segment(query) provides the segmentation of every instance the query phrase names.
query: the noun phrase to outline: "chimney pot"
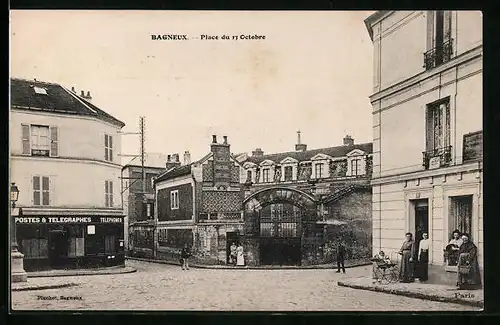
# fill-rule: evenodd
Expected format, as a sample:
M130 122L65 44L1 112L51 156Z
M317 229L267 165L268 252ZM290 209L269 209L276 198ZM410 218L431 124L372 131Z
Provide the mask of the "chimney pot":
M91 97L90 92L91 91L87 91L87 97Z
M76 92L74 87L72 87L71 90L74 94Z
M213 138L212 143L217 143L217 136L216 135L212 135Z
M224 142L224 144L228 144L227 140L227 136L223 136Z
M85 95L83 90L81 90L81 97L84 97Z

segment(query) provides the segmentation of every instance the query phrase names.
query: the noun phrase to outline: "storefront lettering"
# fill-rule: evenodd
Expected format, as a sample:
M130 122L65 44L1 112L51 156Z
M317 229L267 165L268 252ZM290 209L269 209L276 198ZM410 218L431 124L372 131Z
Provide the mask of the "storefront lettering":
M15 217L15 223L22 223L26 224L31 223L85 223L83 224L90 223L122 223L124 219L115 217Z

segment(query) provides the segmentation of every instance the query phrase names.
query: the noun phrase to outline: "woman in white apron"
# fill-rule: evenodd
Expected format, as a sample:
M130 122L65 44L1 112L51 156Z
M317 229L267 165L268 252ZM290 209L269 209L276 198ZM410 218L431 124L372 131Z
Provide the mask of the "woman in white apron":
M244 258L244 254L243 246L240 244L239 244L236 251L237 255L237 266L243 266L245 265Z

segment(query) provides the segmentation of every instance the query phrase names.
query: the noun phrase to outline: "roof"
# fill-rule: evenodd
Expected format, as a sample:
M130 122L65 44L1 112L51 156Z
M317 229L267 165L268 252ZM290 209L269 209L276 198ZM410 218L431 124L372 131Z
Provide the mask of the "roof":
M377 11L368 17L364 20L365 24L371 39L373 42L373 32L372 25L377 21L386 15L392 12L393 11L382 10L384 11Z
M155 183L166 180L181 176L183 176L191 174L191 164L188 165L184 165L177 167L171 169L160 175L160 176L156 178L155 177L153 182Z
M343 157L353 150L359 149L367 153L372 153L372 143L364 143L362 144L356 144L349 146L344 145L340 146L325 148L302 151L298 151L278 153L259 156L249 156L245 162L252 162L256 164L260 164L263 160L270 160L276 163L280 162L284 159L288 157L292 157L300 162L309 160L316 155L321 153L333 157Z
M163 169L165 169L166 164L167 160L167 156L166 154L158 153L145 153L145 159L144 166L148 168ZM122 169L125 169L127 167L141 167L141 163L140 156L136 156L127 163L123 165Z
M19 109L51 112L55 113L94 117L101 120L121 127L126 126L123 122L110 115L88 101L58 84L38 81L15 78L11 78L11 105ZM46 94L36 93L35 88L45 89Z

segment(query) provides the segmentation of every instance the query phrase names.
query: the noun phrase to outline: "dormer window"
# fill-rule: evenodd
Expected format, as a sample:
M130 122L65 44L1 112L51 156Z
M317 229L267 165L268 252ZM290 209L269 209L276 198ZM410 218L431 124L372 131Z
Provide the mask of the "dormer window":
M48 95L47 94L47 92L45 88L42 88L40 87L35 86L33 87L36 94Z
M324 164L322 163L316 163L315 166L315 178L318 179L319 179L324 177Z

